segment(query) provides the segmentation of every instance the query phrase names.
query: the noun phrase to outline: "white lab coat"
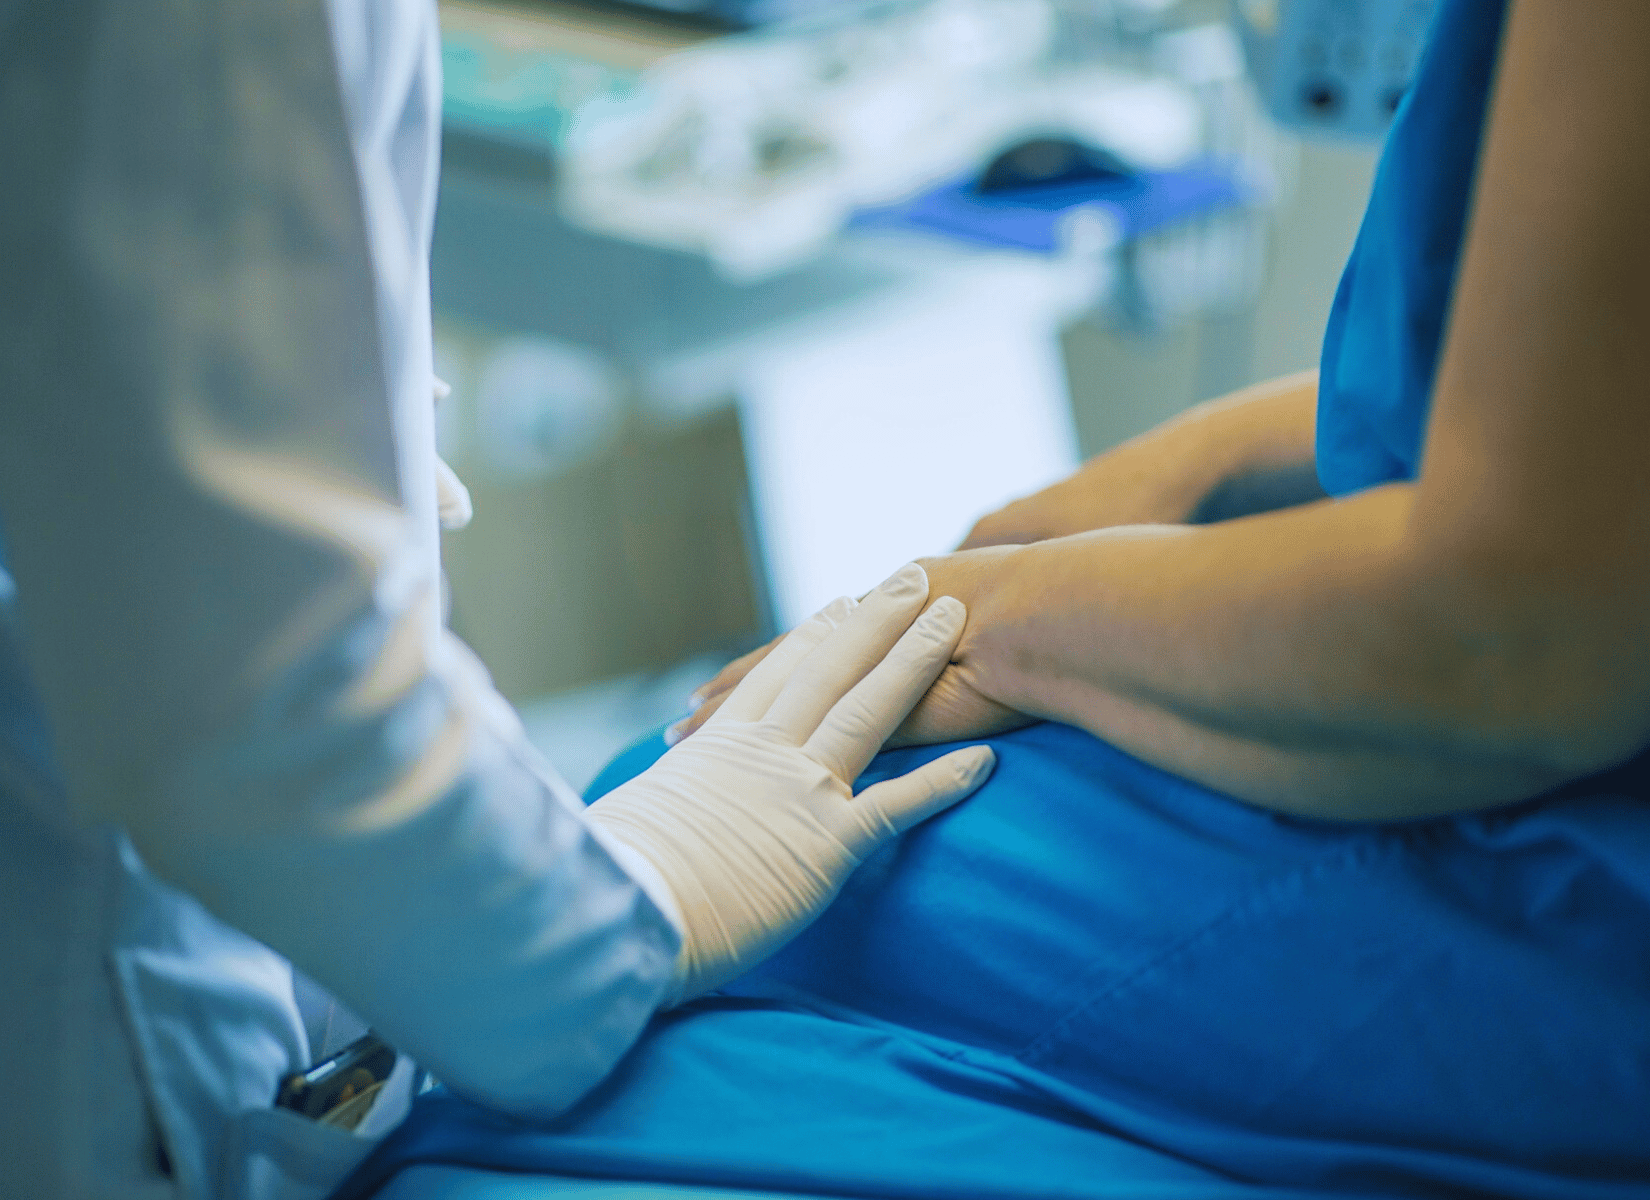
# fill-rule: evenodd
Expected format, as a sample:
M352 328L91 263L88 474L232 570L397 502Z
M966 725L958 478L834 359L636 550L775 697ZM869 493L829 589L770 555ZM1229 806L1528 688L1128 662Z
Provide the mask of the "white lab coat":
M562 1110L609 1070L653 1011L677 950L677 933L586 828L574 799L533 757L510 710L439 618L427 261L435 185L440 60L433 0L81 0L0 0L0 526L15 591L0 577L0 1193L29 1199L321 1195L371 1143L270 1108L278 1076L307 1062L289 959L453 1087L507 1109L540 1116Z

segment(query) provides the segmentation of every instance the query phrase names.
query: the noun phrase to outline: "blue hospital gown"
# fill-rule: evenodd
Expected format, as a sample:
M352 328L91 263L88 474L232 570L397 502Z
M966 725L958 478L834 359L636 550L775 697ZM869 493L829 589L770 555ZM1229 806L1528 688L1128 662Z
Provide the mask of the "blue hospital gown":
M868 1196L939 1198L1381 1196L1552 1198L1650 1197L1650 766L1643 758L1533 801L1473 815L1380 826L1339 826L1267 813L1150 767L1073 728L1044 724L996 738L998 772L972 800L911 833L864 865L829 912L773 960L725 991L660 1018L612 1078L555 1125L531 1129L449 1096L428 1097L344 1194L360 1197L408 1162ZM1318 464L1326 488L1339 495L1415 472L1504 8L1481 0L1445 0L1411 97L1400 112L1325 339ZM884 753L863 782L907 770L949 746ZM639 771L661 749L656 740L621 757L595 790Z

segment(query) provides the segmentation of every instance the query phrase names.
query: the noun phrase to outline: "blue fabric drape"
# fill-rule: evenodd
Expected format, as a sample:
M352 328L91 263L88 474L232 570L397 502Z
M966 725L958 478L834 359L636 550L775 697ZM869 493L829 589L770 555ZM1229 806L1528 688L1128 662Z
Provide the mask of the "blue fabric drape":
M343 1195L361 1198L402 1165L429 1160L502 1169L866 1196L981 1197L1491 1196L1538 1200L1650 1196L1650 952L1650 790L1637 767L1496 813L1387 826L1311 823L1263 812L1159 771L1067 726L1041 725L992 739L1000 764L982 792L865 863L828 913L771 962L725 991L659 1019L615 1075L562 1121L534 1129L447 1095L427 1097ZM907 770L949 746L884 753L861 783ZM656 739L621 759L591 794L645 766L663 747Z

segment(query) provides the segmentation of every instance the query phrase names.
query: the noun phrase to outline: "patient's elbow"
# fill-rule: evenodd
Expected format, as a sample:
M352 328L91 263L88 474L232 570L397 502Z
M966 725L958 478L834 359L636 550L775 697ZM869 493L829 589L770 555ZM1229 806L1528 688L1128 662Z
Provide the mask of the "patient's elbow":
M1642 621L1619 622L1600 615L1590 622L1564 621L1544 642L1543 652L1535 656L1511 655L1511 669L1501 674L1505 698L1491 706L1500 718L1499 740L1555 778L1569 780L1595 774L1625 762L1650 743L1650 651Z
M1508 495L1491 488L1469 503L1458 490L1434 488L1432 505L1417 504L1406 530L1402 578L1437 669L1428 682L1464 731L1495 757L1518 759L1548 775L1576 779L1620 765L1650 744L1650 558L1643 554L1644 524L1622 509L1577 513L1555 503L1532 504L1521 490Z
M1623 578L1609 580L1582 575L1572 580L1552 606L1549 649L1533 682L1550 731L1545 744L1550 761L1572 778L1597 773L1625 762L1650 743L1650 592Z
M1443 726L1454 726L1470 754L1524 763L1542 777L1567 780L1594 774L1624 762L1650 743L1650 590L1622 577L1545 562L1502 559L1491 567L1457 562L1454 570L1438 570L1411 595L1430 594L1422 607L1428 611L1423 690L1431 693Z
M1568 711L1558 714L1541 746L1545 763L1567 780L1592 775L1623 764L1650 745L1650 719L1643 697L1628 697L1605 693L1586 704L1578 704Z

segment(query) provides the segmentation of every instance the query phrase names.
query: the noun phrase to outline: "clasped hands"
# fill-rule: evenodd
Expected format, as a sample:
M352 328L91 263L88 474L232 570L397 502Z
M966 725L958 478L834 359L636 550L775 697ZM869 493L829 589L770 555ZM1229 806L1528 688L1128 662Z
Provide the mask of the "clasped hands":
M980 519L955 553L919 559L935 595L956 596L968 608L968 622L949 664L887 742L891 746L928 744L986 736L1027 725L1036 719L995 698L981 649L991 630L1008 618L1003 598L1005 584L1022 565L1017 547L1110 526L1182 522L1196 499L1196 485L1183 480L1186 456L1173 430L1164 429L1095 458L1072 475L1036 493L1014 501ZM666 739L676 743L698 731L718 710L738 683L780 643L779 638L733 661L693 694L694 711L670 729Z
M958 597L968 607L968 622L952 661L889 741L891 745L921 744L984 736L1032 722L997 692L989 644L993 633L1024 619L1045 599L1045 588L1064 586L1049 577L1045 566L1058 555L1016 553L1017 548L1120 526L1183 525L1212 488L1225 479L1251 469L1312 462L1317 373L1305 372L1258 385L1194 408L1088 461L1069 477L982 517L953 554L919 560L933 584L934 593ZM774 642L732 662L694 694L695 710L666 736L679 741L703 726L742 678L774 648Z
M991 735L1029 723L1032 719L994 700L981 687L970 634L988 626L995 582L1004 563L999 561L1013 546L978 549L918 560L934 594L957 597L967 609L968 620L949 659L936 680L887 740L890 746L930 744ZM746 676L769 657L783 641L781 637L731 662L693 695L694 710L667 733L667 742L679 743L705 726Z

